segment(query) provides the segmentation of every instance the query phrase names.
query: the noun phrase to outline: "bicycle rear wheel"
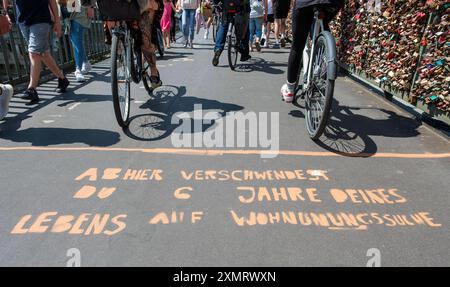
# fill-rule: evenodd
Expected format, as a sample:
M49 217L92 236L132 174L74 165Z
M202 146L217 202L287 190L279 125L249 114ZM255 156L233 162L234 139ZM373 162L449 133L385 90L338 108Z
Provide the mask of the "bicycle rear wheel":
M334 61L336 48L334 39L330 32L325 31L320 34L316 41L315 47L312 56L313 69L310 89L307 91L305 105L306 113L305 117L307 130L311 139L316 140L323 134L330 114L335 82L334 79L336 65Z
M123 35L115 32L112 38L111 53L111 86L113 98L113 103L116 120L121 127L125 127L129 125L130 103L130 95L131 77L130 73L131 69L131 52L129 40Z
M235 31L235 26L231 23L230 26L227 38L228 44L228 60L230 68L234 71L236 67L239 50L238 43Z

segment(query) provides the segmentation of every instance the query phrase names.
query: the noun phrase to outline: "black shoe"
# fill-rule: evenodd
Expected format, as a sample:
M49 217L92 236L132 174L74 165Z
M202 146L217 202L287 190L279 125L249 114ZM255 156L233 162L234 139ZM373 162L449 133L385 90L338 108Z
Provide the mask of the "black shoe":
M213 58L212 62L213 66L217 66L219 64L219 60L221 55L221 52L220 51L216 51Z
M261 46L265 46L264 45L266 41L266 39L265 38L261 38L260 43Z
M36 90L32 88L29 88L24 92L24 96L22 96L22 99L31 100L25 105L33 105L38 103L40 99L39 100L38 94Z
M241 62L245 62L251 59L252 57L251 58L250 54L241 54L240 62L241 60Z
M65 93L67 89L67 88L70 84L69 80L65 77L63 78L65 79L58 79L58 85L56 89L56 92L61 93Z
M286 41L284 37L282 39L281 37L280 44L282 48L286 47Z

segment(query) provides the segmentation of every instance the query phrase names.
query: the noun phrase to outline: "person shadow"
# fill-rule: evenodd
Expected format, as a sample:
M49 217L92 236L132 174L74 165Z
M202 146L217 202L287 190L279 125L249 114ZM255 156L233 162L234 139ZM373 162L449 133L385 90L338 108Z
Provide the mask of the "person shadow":
M418 120L399 115L392 111L381 108L353 107L349 106L341 106L338 100L333 99L331 113L327 125L323 134L316 142L317 145L326 150L347 157L370 157L376 154L378 150L378 146L372 137L408 138L417 136L421 133L417 129L422 125ZM289 115L298 118L305 118L304 114L299 110L292 110ZM365 110L371 110L377 114L377 118L373 118L359 113ZM304 106L298 102L294 104L300 108L304 108Z
M140 108L149 110L151 112L131 117L129 127L123 130L127 136L133 139L141 141L154 141L161 140L168 137L179 127L185 124L185 122L190 123L191 129L191 133L205 132L216 124L217 120L224 117L230 112L244 110L242 106L229 103L225 103L215 100L205 99L192 96L186 96L187 91L185 86L175 87L177 86L162 86L154 91L151 97L147 102L140 106ZM204 111L214 112L215 118L206 121L202 118L196 118L195 113ZM193 117L190 113L194 113Z
M16 117L0 124L0 139L18 143L29 143L33 146L50 146L80 143L88 146L103 147L111 146L120 141L120 133L98 129L76 129L66 128L44 127L36 127L21 129L22 122L31 117L32 116L24 116L22 117Z

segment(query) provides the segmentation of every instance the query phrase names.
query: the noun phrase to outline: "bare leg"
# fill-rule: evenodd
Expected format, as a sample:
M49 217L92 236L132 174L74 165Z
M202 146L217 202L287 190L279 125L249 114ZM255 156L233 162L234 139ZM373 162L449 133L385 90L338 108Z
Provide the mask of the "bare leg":
M58 66L56 62L50 53L51 52L45 52L41 57L42 60L54 75L60 79L64 79L65 77L63 72Z
M40 74L42 69L41 56L41 55L34 53L29 53L30 63L30 82L28 86L29 90L31 88L36 89L37 86L40 78Z
M152 42L152 37L153 21L155 14L155 10L150 10L143 13L141 17L140 26L143 38L142 49L144 55L146 59L149 64L152 77L153 76L158 76L159 74L158 70L156 66L156 61L155 46Z
M275 38L277 43L279 42L279 38L281 27L281 20L279 19L275 19Z

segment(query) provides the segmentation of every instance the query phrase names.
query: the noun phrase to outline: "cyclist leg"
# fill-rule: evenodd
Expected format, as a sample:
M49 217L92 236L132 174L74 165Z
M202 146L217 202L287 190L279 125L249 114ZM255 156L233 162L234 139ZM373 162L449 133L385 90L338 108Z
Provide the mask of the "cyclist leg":
M228 31L229 23L230 19L227 15L223 15L222 19L221 24L218 28L218 29L215 46L214 51L214 57L212 62L214 66L218 66L220 56L223 51L225 47L226 38Z
M243 12L239 13L235 16L235 28L236 38L240 40L240 49L241 57L240 61L246 61L250 59L251 59L249 46L250 41L249 20L249 13Z
M292 102L294 95L295 88L295 84L298 78L298 74L299 70L302 60L302 56L305 45L309 34L312 21L314 17L312 8L304 8L294 9L292 16L292 31L293 39L288 62L287 81L282 87L281 92L283 97L286 102Z
M159 72L156 66L156 49L155 45L152 40L153 22L155 18L155 10L149 10L144 12L141 16L140 22L140 26L142 37L142 52L150 67L150 71L151 75L150 79L153 87L154 88L161 85L162 83L159 76Z

